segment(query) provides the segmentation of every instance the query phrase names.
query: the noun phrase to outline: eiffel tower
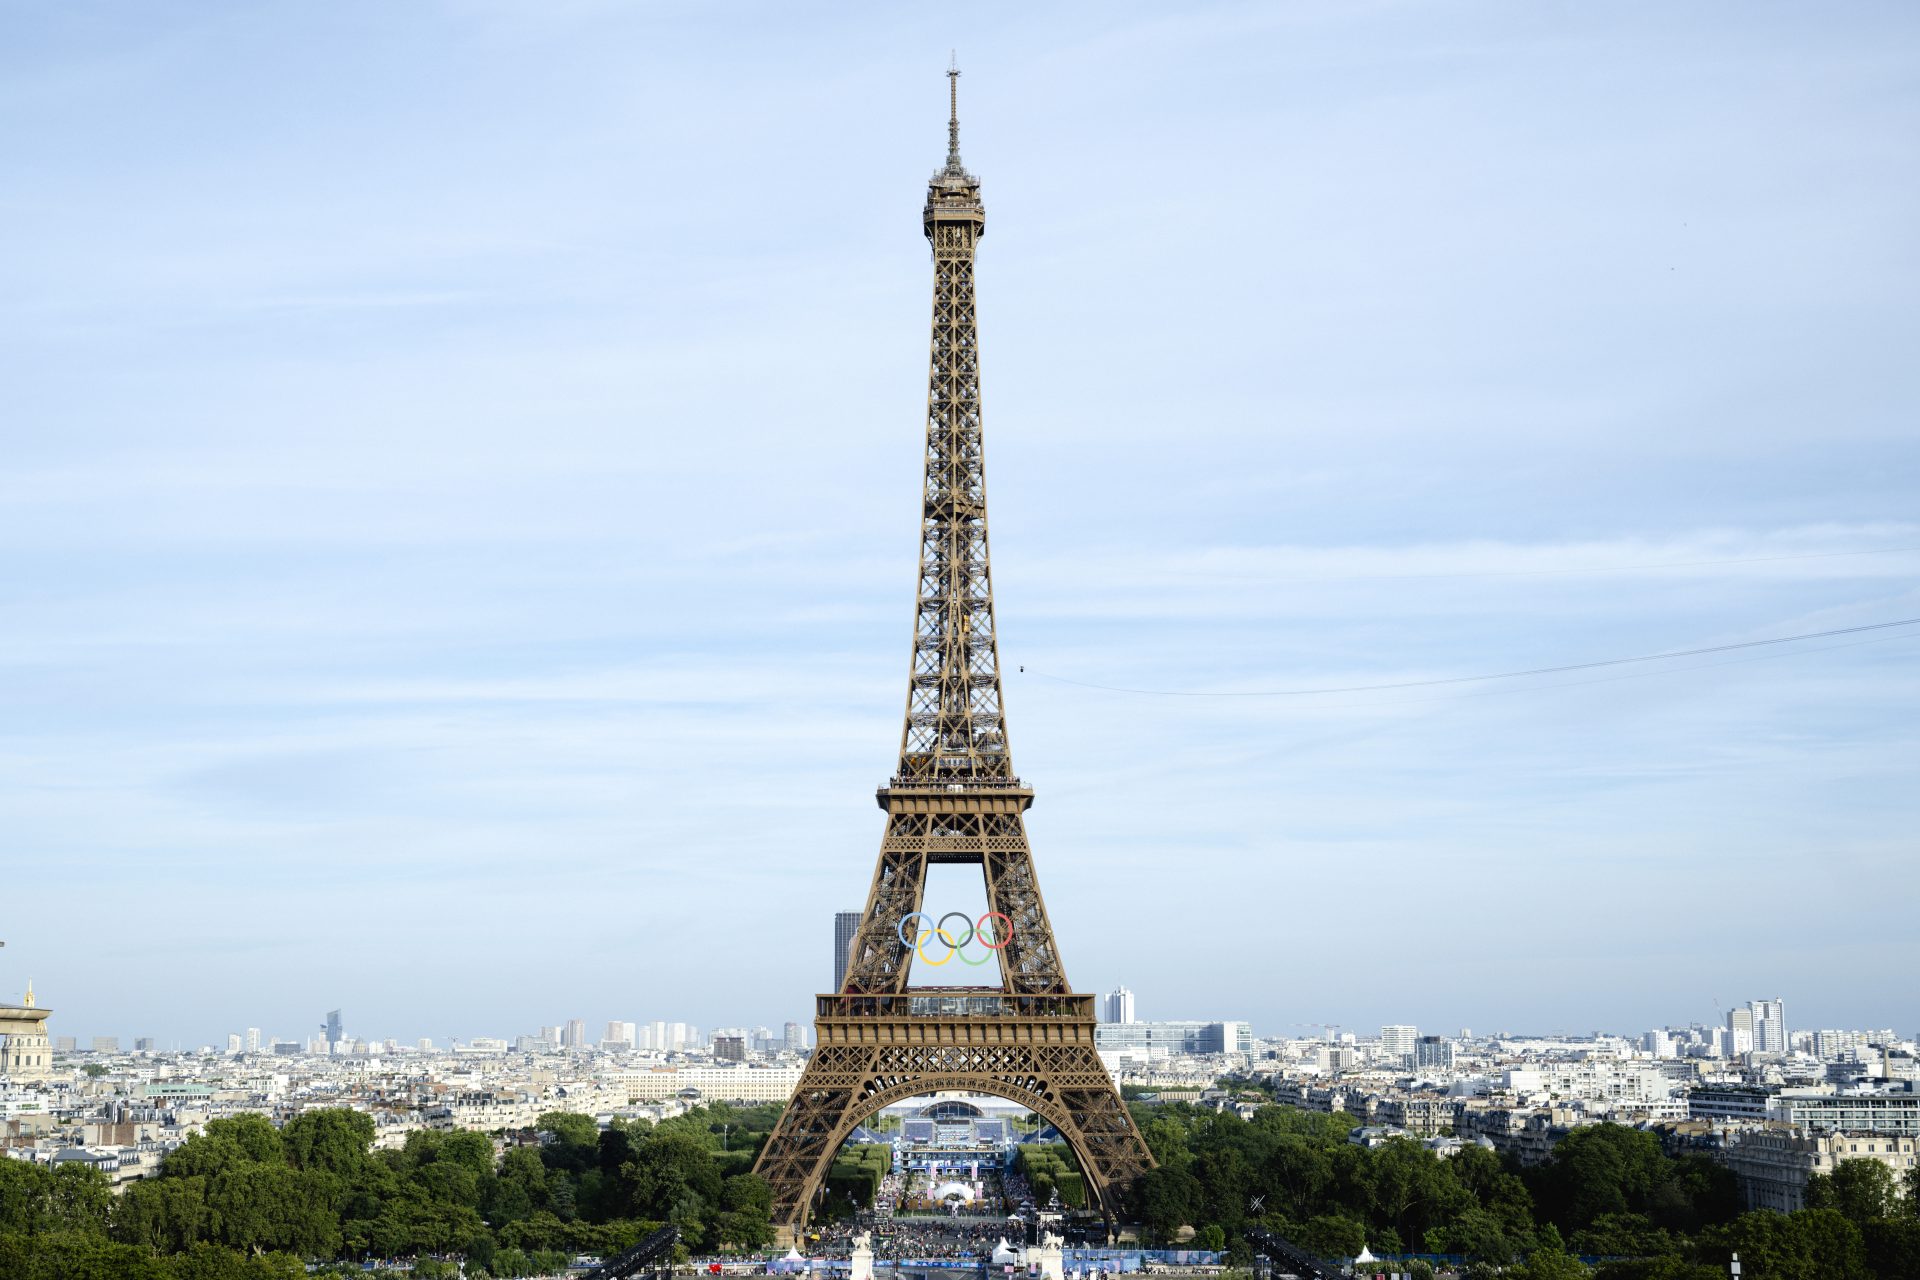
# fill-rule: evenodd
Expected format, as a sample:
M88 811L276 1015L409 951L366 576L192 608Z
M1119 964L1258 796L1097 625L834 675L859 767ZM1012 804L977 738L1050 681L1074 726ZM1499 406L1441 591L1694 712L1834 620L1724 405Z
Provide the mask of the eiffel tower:
M876 795L888 821L873 879L839 992L817 996L816 1049L754 1170L771 1185L775 1223L804 1226L840 1145L858 1123L891 1103L940 1090L976 1091L1016 1101L1058 1128L1078 1157L1093 1205L1111 1220L1120 1214L1132 1183L1154 1163L1095 1048L1094 997L1071 992L1035 874L1022 816L1035 794L1013 773L1003 712L990 578L974 279L975 250L985 225L978 180L963 167L959 151L956 69L951 69L947 163L931 179L922 222L935 262L918 596L908 696L898 772ZM936 863L980 866L990 913L978 920L980 938L999 957L1000 986L908 987L910 960L940 926L921 913L928 867Z

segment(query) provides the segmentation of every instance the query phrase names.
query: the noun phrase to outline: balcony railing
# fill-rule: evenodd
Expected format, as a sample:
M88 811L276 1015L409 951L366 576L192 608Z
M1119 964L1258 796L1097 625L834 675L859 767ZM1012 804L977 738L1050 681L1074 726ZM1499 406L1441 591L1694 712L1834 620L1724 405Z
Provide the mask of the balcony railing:
M996 989L958 988L920 988L901 993L871 994L824 994L817 996L817 1015L822 1018L886 1018L890 1017L989 1018L1025 1017L1091 1021L1095 1019L1095 996L1088 994L1009 995Z

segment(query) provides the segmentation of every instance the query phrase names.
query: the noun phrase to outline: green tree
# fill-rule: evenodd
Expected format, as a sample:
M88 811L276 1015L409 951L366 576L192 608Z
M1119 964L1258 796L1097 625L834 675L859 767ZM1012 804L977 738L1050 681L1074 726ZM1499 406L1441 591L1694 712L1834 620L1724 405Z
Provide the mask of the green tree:
M1595 1280L1728 1280L1725 1266L1718 1267L1677 1257L1628 1260L1601 1263L1595 1272Z
M1141 1223L1158 1241L1170 1241L1178 1230L1198 1216L1203 1190L1198 1180L1184 1169L1163 1164L1141 1178L1138 1189Z
M1867 1264L1872 1272L1883 1279L1897 1277L1920 1277L1920 1218L1904 1216L1867 1223L1863 1230Z
M1281 1134L1274 1137L1261 1163L1258 1178L1259 1186L1274 1198L1273 1208L1298 1216L1308 1216L1322 1205L1332 1177L1331 1163L1323 1147L1297 1134Z
M1349 1258L1357 1255L1365 1246L1365 1225L1355 1218L1337 1214L1322 1214L1312 1218L1297 1229L1297 1234L1290 1237L1295 1245L1323 1259Z
M293 1169L283 1165L247 1163L209 1178L206 1195L210 1236L216 1242L243 1250L282 1250L303 1256L334 1257L342 1247L341 1209L345 1200L345 1185L329 1173Z
M1142 1135L1158 1165L1183 1172L1193 1159L1186 1128L1171 1116L1157 1115L1152 1117L1142 1130Z
M49 1171L32 1162L0 1157L0 1233L16 1233L23 1237L43 1229L48 1212L47 1204Z
M484 1230L484 1224L474 1210L465 1206L403 1196L387 1203L370 1226L368 1234L369 1247L376 1255L391 1256L451 1252Z
M535 1128L547 1139L542 1148L542 1157L550 1168L560 1168L572 1173L578 1173L597 1161L599 1129L593 1117L577 1113L547 1112L537 1118Z
M211 1244L201 1243L167 1260L167 1274L174 1280L306 1280L306 1268L298 1259L284 1253L249 1255Z
M498 1241L507 1248L531 1251L559 1246L570 1240L569 1224L551 1212L540 1210L526 1218L506 1225L497 1232Z
M1836 1210L1857 1226L1892 1216L1898 1197L1898 1188L1892 1172L1881 1162L1870 1159L1847 1159L1839 1162L1831 1174L1815 1174L1810 1177L1805 1192L1805 1201L1808 1208L1826 1208Z
M0 1156L0 1231L29 1235L62 1232L80 1236L102 1236L107 1228L113 1200L105 1175L90 1166L69 1162L51 1168Z
M209 1218L205 1197L206 1179L202 1176L153 1178L134 1182L124 1190L113 1216L113 1235L125 1243L146 1245L166 1255L186 1252L196 1243L208 1240Z
M1575 1252L1590 1256L1633 1258L1679 1254L1681 1241L1671 1232L1654 1226L1650 1218L1640 1214L1609 1214L1598 1217L1585 1229L1573 1234L1572 1244Z
M1671 1165L1652 1134L1608 1123L1576 1128L1554 1148L1550 1162L1539 1172L1537 1191L1550 1219L1569 1231L1583 1229L1601 1216L1643 1212L1653 1200L1656 1189L1672 1177Z
M1492 1210L1476 1207L1467 1209L1456 1218L1429 1230L1425 1242L1427 1251L1463 1254L1474 1260L1497 1264L1508 1264L1520 1257L1524 1250L1524 1242L1510 1230L1510 1222Z
M484 1134L468 1131L449 1133L441 1147L438 1160L469 1169L478 1177L493 1173L496 1163L493 1141Z
M251 1112L209 1121L205 1127L205 1135L215 1140L230 1139L241 1151L245 1159L258 1162L277 1163L285 1159L280 1133L266 1116Z
M0 1275L9 1280L171 1280L164 1263L145 1248L113 1242L91 1233L51 1231L34 1234L0 1234ZM0 1157L0 1165L9 1161Z
M688 1223L705 1215L709 1208L718 1209L723 1185L711 1153L703 1142L691 1134L666 1130L662 1126L643 1141L634 1158L620 1167L616 1197L622 1216L641 1217L671 1222L691 1234Z
M184 1143L165 1156L160 1171L162 1176L210 1178L242 1165L256 1163L232 1137L203 1132L189 1137Z
M1740 1254L1744 1280L1872 1280L1865 1263L1864 1243L1859 1229L1836 1210L1816 1207L1787 1215L1765 1210L1750 1212L1704 1234L1699 1246L1700 1260L1724 1268L1733 1252Z
M303 1112L290 1121L280 1133L288 1161L297 1169L323 1171L345 1178L357 1173L368 1159L369 1149L376 1135L376 1126L371 1116L345 1108L330 1108Z
M1534 1215L1533 1198L1524 1181L1513 1173L1496 1153L1484 1147L1476 1145L1463 1148L1445 1161L1446 1171L1484 1207L1508 1222L1531 1223Z
M1374 1150L1366 1171L1370 1218L1393 1227L1403 1238L1419 1240L1433 1227L1454 1219L1474 1203L1472 1195L1432 1153L1419 1143L1397 1138Z
M481 1179L471 1168L451 1161L437 1160L415 1170L409 1180L427 1201L436 1203L455 1204L476 1209L481 1201Z
M532 1274L531 1260L525 1251L517 1247L508 1247L498 1250L488 1268L492 1275L508 1279L528 1276Z
M110 1186L104 1174L87 1164L67 1163L55 1166L48 1187L48 1207L53 1229L105 1236L114 1202Z
M505 1153L497 1176L486 1186L482 1207L483 1214L496 1226L525 1217L548 1204L547 1188L549 1175L537 1152L528 1148L514 1148Z
M1588 1268L1577 1259L1563 1251L1540 1249L1532 1253L1524 1263L1507 1273L1515 1280L1585 1280L1591 1274Z
M763 1178L752 1174L740 1174L726 1177L722 1186L722 1206L732 1212L756 1213L764 1216L770 1214L772 1205L772 1195L770 1186Z

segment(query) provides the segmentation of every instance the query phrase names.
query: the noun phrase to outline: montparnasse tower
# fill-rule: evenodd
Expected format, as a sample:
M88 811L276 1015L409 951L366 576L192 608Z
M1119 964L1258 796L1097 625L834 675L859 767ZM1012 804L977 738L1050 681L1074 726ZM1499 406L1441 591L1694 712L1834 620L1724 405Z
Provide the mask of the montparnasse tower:
M949 69L948 149L945 164L930 178L921 224L932 251L933 285L917 590L906 708L897 769L876 797L887 817L882 846L839 991L817 996L817 1048L755 1167L772 1189L775 1222L804 1224L834 1155L855 1126L886 1105L939 1090L973 1091L1009 1099L1039 1114L1060 1131L1078 1158L1090 1207L1117 1217L1133 1183L1154 1164L1095 1048L1095 996L1075 994L1068 984L1036 877L1023 817L1035 794L1013 772L1003 702L991 585L974 267L985 218L979 183L960 159L956 66ZM952 953L955 938L975 940L994 954L999 981L991 985L909 985L913 961L935 937ZM925 903L927 869L938 863L980 867L989 910L977 920Z

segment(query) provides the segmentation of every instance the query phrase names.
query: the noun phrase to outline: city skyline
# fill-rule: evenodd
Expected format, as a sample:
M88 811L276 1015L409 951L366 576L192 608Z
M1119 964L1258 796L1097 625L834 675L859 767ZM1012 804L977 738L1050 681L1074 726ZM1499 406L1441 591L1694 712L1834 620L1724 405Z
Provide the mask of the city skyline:
M1639 1029L1763 990L1815 1026L1920 1025L1912 912L1852 928L1868 905L1917 899L1913 629L1567 677L1381 689L1873 625L1920 615L1910 230L1920 212L1912 13L1620 9L1446 22L1409 8L1215 6L1182 14L991 11L968 49L968 163L990 183L997 224L979 256L1001 639L1019 771L1039 789L1033 839L1076 990L1127 986L1163 1016L1551 1028L1577 989L1581 1024ZM545 1025L559 984L589 1026L673 999L773 1026L810 1008L831 913L873 862L873 790L892 766L906 668L927 271L914 214L945 111L940 24L874 7L812 23L776 10L744 37L716 16L476 6L406 14L351 3L319 12L19 16L0 63L37 120L0 201L22 254L1 316L15 397L0 508L0 607L8 615L0 812L10 875L0 998L34 980L59 1034L157 1034L222 1044L235 1009L362 1008L367 1025Z
M1672 1016L1637 1027L1585 1025L1525 1026L1494 1021L1475 1027L1458 1020L1406 1023L1293 1022L1272 1027L1236 1017L1231 1011L1183 1008L1148 1011L1156 1016L1134 1016L1140 1022L1248 1021L1254 1037L1261 1040L1370 1039L1399 1030L1454 1039L1476 1038L1607 1037L1639 1039L1653 1032L1689 1029L1732 1031L1735 1017L1762 1007L1781 1008L1786 1002L1757 997L1706 1016ZM709 1016L692 1018L599 1017L575 1011L562 1016L551 1013L521 1026L490 1025L461 1034L359 1029L346 1019L343 1040L375 1044L394 1043L407 1047L429 1039L437 1049L477 1039L515 1041L552 1031L555 1044L564 1044L563 1029L572 1023L584 1028L624 1026L643 1029L678 1028L686 1034L673 1045L639 1044L632 1047L704 1052L717 1031L764 1031L779 1038L789 1026L811 1031L804 1010L780 1021ZM217 1036L196 1041L157 1033L149 1026L130 1032L110 1029L76 1030L49 1027L53 1040L70 1039L83 1046L96 1037L114 1037L130 1048L135 1039L151 1039L163 1051L185 1052L202 1047L214 1048L237 1035L256 1036L263 1045L292 1039L304 1046L327 1038L311 1032L285 1037L286 1025L262 1018L257 1025L236 1023ZM1799 1014L1785 1020L1778 1039L1761 1046L1750 1039L1743 1045L1730 1035L1727 1058L1753 1051L1774 1055L1783 1052L1788 1034L1889 1031L1904 1036L1917 1034L1887 1018L1848 1025ZM1113 1009L1113 995L1125 992L1127 1009L1134 1010L1133 992L1123 986L1113 993L1099 993L1102 1023L1124 1020L1108 1016ZM600 1045L602 1036L587 1036L584 1046Z

